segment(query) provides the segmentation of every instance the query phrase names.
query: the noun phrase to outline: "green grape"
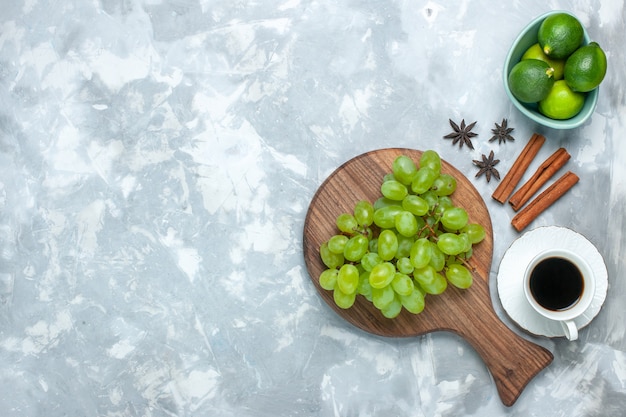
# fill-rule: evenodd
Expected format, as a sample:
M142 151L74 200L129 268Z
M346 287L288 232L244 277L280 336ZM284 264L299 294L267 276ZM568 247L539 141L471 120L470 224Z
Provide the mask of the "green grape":
M463 252L465 248L465 242L456 234L447 232L449 233L443 233L438 237L437 244L438 248L446 255L457 255Z
M398 241L398 248L396 254L396 258L409 257L410 255L410 250L413 244L414 240L414 236L404 236L398 233L397 237ZM419 219L418 222L419 225Z
M345 264L338 270L337 281L337 287L345 294L352 294L356 292L359 282L359 277L360 275L357 267L351 264Z
M339 254L343 254L345 246L349 239L349 237L345 235L333 235L328 241L328 248L332 253Z
M438 218L442 217L444 212L449 208L455 207L454 206L451 199L449 196L439 196L438 199L436 206L433 212L433 215Z
M436 178L438 177L439 173L435 171L428 167L420 167L414 177L411 183L411 189L414 194L421 194L425 192L431 188Z
M396 180L395 175L394 177L393 173L386 173L383 177L382 183L383 182L390 180Z
M486 231L482 225L475 223L470 223L465 226L461 231L468 235L472 244L476 244L480 242L484 239L486 235Z
M426 267L419 269L414 270L413 276L421 288L428 294L436 295L442 293L446 290L447 286L447 281L445 277L438 272L434 270L433 266L427 265Z
M384 287L378 288L372 287L372 301L375 307L381 310L385 309L387 307L392 303L395 298L395 292L391 286L388 285Z
M382 263L375 265L370 272L369 280L371 287L379 289L388 286L392 281L395 275L396 271L395 265L389 262L382 262Z
M395 228L398 232L400 234L406 237L410 237L415 235L418 230L418 225L416 217L411 213L407 211L402 211L396 215L395 220Z
M413 160L409 157L405 155L400 155L393 161L392 166L392 171L395 178L400 182L405 185L410 185L417 171L417 168Z
M440 174L438 178L434 182L431 189L439 196L449 196L455 191L457 187L457 183L455 178L448 174Z
M407 211L417 216L422 216L426 214L429 210L429 206L426 200L417 195L413 194L408 194L402 201L402 208Z
M388 261L394 258L397 252L398 246L398 240L396 235L393 231L389 229L384 229L380 234L378 238L378 254L383 261Z
M429 210L433 210L437 207L438 203L438 199L439 197L434 191L430 190L421 194L420 197L424 199L428 204L429 206Z
M410 254L410 258L411 262L415 269L420 269L428 265L430 261L431 256L431 252L430 243L427 238L419 238L413 243Z
M470 240L469 235L466 234L468 233L459 233L458 235L459 239L463 242L464 246L462 252L463 253L467 252L472 248L472 244Z
M354 210L354 217L358 224L365 227L369 226L373 223L373 219L374 207L370 202L365 200L361 200L355 205Z
M328 243L324 242L320 247L320 254L322 261L326 267L331 269L339 267L344 264L345 260L343 254L336 254L330 251L328 247Z
M399 181L395 180L388 180L383 182L381 186L381 192L383 196L389 199L397 201L402 201L408 193L407 187Z
M357 293L364 296L367 299L371 301L372 288L369 282L369 278L370 272L368 271L364 271L364 272L360 274L359 280L359 284L357 288Z
M454 207L454 204L450 196L439 196L438 199L438 205L443 207L446 208Z
M352 262L358 262L368 250L369 246L369 241L364 235L358 234L350 238L345 245L343 254L345 259Z
M343 213L338 216L336 220L336 224L340 231L350 234L354 234L356 229L358 228L358 223L353 215L348 213Z
M421 313L424 309L425 305L425 300L424 296L422 292L418 290L414 290L412 293L406 296L400 296L401 303L406 310L413 314L417 314Z
M380 197L375 201L373 205L374 211L375 211L383 207L394 206L398 206L398 201L391 200L385 197Z
M432 150L427 150L422 153L420 158L419 163L420 168L427 167L434 171L438 175L441 169L441 160L439 155L436 151Z
M427 293L421 286L417 280L415 278L414 280L414 292L420 292L424 298L425 296L426 298Z
M442 206L438 203L440 202L437 202L433 209L431 213L434 218L440 220L444 213L446 209L447 208Z
M414 283L412 279L407 274L396 272L392 281L391 285L394 291L399 295L405 296L408 295L414 291Z
M392 206L388 206L375 210L374 215L374 224L381 228L385 229L389 229L395 227L395 218L397 214L403 211L402 207L398 205L394 205Z
M327 269L322 272L319 277L319 282L321 287L326 290L333 290L337 282L338 274L339 271L335 268L331 269Z
M463 259L467 260L471 258L473 254L473 249L471 246L470 249L467 251L457 256L459 256L463 258Z
M383 262L382 258L379 256L377 252L368 252L361 258L361 262L360 264L366 272L367 271L371 271L375 265L379 264L379 263Z
M395 257L398 250L398 239L396 235L393 231L389 229L384 229L378 236L378 256L384 261L390 261Z
M396 268L398 272L402 273L407 275L412 273L414 269L413 265L408 257L400 257L396 262Z
M449 230L457 230L461 229L467 225L468 219L468 215L465 209L458 207L451 207L445 209L441 218L441 222L444 227Z
M356 298L356 292L351 294L346 294L342 292L339 288L335 288L333 292L333 296L335 304L339 307L343 309L348 309L353 306Z
M461 289L465 289L469 288L472 284L473 280L472 275L468 269L464 265L458 264L451 264L445 272L446 277L450 283L457 287Z
M376 237L372 238L371 238L369 242L369 252L373 252L376 253L378 252L378 238Z
M460 255L448 255L446 258L446 266L449 266L453 264L457 264L461 263L461 258L462 254L458 254Z
M445 266L446 258L445 254L440 250L436 243L429 241L429 243L431 250L431 257L429 263L434 269L438 272L442 271Z
M382 309L381 308L381 312L387 319L392 319L398 316L401 312L402 308L402 304L400 298L396 295L393 299L389 305Z

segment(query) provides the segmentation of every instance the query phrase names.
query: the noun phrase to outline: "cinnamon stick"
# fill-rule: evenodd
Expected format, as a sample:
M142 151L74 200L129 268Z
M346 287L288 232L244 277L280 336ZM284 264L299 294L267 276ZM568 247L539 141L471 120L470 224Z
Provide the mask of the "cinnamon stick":
M534 199L512 219L511 223L514 228L519 232L528 226L535 218L549 207L560 198L579 181L579 177L570 171L568 171Z
M531 178L510 197L509 201L514 211L518 211L562 166L570 159L570 155L564 148L560 148L543 162Z
M535 133L530 139L498 186L493 193L492 196L495 200L503 204L511 194L521 179L530 164L545 141L545 136Z

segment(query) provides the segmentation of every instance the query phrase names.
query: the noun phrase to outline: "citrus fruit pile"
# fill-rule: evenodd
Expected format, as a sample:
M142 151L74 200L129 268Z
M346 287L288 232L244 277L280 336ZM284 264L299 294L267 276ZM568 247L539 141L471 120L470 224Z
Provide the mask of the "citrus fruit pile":
M526 50L521 59L511 70L508 76L509 86L512 94L522 103L537 103L539 112L550 118L560 120L572 118L582 110L585 101L586 93L597 88L604 78L607 70L607 61L605 53L597 43L593 41L583 46L584 34L583 26L577 18L567 13L556 13L549 16L541 23L537 34L538 42Z

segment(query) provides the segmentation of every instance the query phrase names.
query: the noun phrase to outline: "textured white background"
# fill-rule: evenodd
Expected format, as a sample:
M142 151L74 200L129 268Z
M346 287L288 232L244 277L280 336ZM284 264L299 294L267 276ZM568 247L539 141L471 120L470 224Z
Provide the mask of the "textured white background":
M626 407L626 347L624 207L626 203L625 3L618 0L538 1L318 1L104 0L84 1L0 0L0 407L3 416L429 416L622 416ZM454 335L441 333L399 340L370 336L348 325L322 302L311 283L302 258L302 227L308 205L319 184L340 164L364 151L393 146L435 150L472 179L476 171L471 161L494 149L503 174L534 131L549 138L532 168L561 145L573 155L568 165L582 182L533 224L569 226L593 241L604 256L609 272L609 292L604 308L576 342L544 338L532 339L554 351L555 361L531 382L513 408L502 406L485 366L470 346ZM533 125L511 106L502 88L502 64L508 48L525 23L553 8L573 11L608 54L609 68L592 121L574 131L558 132ZM499 261L518 234L509 226L513 211L490 200L497 181L473 180L489 207L494 227L495 249L491 279L496 311L514 330L529 338L504 315L494 290ZM476 121L475 152L441 139L450 129L447 119ZM506 117L514 129L515 143L489 142L492 127Z

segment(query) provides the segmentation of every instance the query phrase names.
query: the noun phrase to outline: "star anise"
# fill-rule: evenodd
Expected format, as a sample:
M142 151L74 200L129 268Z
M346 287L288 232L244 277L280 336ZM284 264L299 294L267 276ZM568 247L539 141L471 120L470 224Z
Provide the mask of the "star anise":
M494 135L489 141L490 142L494 141L497 139L499 144L504 143L508 140L514 141L514 137L512 137L510 133L515 129L513 128L509 128L507 119L503 118L500 126L495 122L495 128L491 130Z
M459 126L449 118L449 122L454 131L449 134L444 136L445 139L453 139L452 143L454 146L458 142L461 149L465 143L470 149L474 149L471 138L477 136L478 134L471 132L472 128L476 125L476 121L466 126L464 118Z
M485 174L487 182L490 182L492 175L498 180L500 180L500 175L498 171L495 167L500 161L499 159L494 159L494 153L492 149L488 157L482 154L482 161L478 160L473 160L473 163L480 168L478 172L474 177L479 177L480 175Z

